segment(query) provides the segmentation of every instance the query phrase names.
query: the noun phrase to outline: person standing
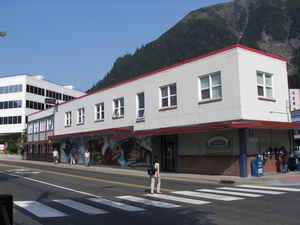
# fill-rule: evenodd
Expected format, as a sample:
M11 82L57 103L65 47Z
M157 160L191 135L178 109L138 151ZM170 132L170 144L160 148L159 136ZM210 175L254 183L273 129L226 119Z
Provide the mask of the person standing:
M90 162L90 153L87 149L85 152L85 156L84 154L85 158L85 165L88 166L89 166Z
M57 162L58 164L58 152L56 148L55 148L53 152L53 157L55 165Z
M157 194L161 194L160 189L161 184L160 169L160 165L157 158L156 156L153 162L153 169L155 170L154 174L150 175L151 185L151 194L154 194L155 184L156 182L156 192Z

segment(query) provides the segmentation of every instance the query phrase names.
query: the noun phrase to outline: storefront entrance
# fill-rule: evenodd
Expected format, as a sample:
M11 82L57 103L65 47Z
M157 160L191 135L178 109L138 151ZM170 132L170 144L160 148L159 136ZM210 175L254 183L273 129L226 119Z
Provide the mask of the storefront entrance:
M177 135L169 135L165 136L161 136L162 151L161 152L161 169L164 171L177 171Z

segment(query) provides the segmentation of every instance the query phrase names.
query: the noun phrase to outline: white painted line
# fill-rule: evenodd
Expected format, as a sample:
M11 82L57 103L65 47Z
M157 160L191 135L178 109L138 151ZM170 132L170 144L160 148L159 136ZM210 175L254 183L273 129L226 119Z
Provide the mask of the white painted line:
M243 188L237 188L225 187L221 187L223 188L219 188L217 189L226 190L239 191L244 192L257 193L266 194L270 194L275 195L284 194L285 192L270 191L264 190L247 189Z
M28 211L38 217L43 218L58 217L62 217L67 216L67 215L55 209L49 207L43 204L36 201L15 201L14 204Z
M134 212L145 211L145 209L129 205L119 202L117 202L109 200L99 197L95 198L90 198L87 200L105 205L116 208L127 211Z
M68 188L61 186L53 184L38 180L22 176L14 174L8 174L1 172L0 173L1 173L12 176L20 178L31 181L44 184L50 186L62 189L69 191L70 191L81 194L90 196L95 197L99 197L99 196L89 193L81 191L76 190L74 189Z
M162 194L146 194L147 197L151 197L167 200L181 202L190 204L199 205L209 204L211 202L199 200L186 198L179 197L173 196Z
M19 174L27 174L25 173L30 174L38 174L41 172L35 171L18 171L14 173Z
M212 193L221 194L226 194L239 196L246 197L261 197L262 195L257 194L243 193L239 192L227 191L218 190L210 189L198 189L195 191L204 192Z
M6 170L6 172L22 172L29 171L29 169L8 169L10 170Z
M65 199L61 200L54 200L54 201L63 205L79 211L90 215L95 215L108 213L106 211L90 206L89 205L78 202L68 199Z
M172 203L167 203L159 201L155 201L142 198L133 196L118 196L117 198L129 201L140 203L147 205L163 208L176 208L180 207L179 205L171 204Z
M216 200L227 201L241 200L244 198L221 195L214 194L202 193L190 191L179 191L175 192L171 192L173 193L188 196L202 198L212 199Z
M237 185L237 187L250 188L262 189L271 190L287 191L296 192L300 192L300 189L294 188L277 187L275 187L261 186L251 185Z

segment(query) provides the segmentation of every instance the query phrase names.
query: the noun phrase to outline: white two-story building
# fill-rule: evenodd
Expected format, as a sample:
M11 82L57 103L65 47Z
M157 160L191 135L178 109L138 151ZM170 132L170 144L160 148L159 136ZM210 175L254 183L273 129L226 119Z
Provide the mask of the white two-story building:
M43 76L39 75L38 76L24 75L16 75L12 76L0 77L0 145L5 145L9 139L17 139L26 127L26 121L27 115L47 108L52 105L45 103L45 99L53 99L58 103L72 99L81 96L85 93L76 90L71 86L63 86L44 80Z
M235 45L208 54L185 61L85 95L52 108L29 115L27 157L33 159L51 160L51 152L54 147L59 149L61 162L68 162L70 155L74 156L78 163L83 163L83 152L88 149L92 154L93 163L114 164L123 166L142 166L149 163L154 156L159 158L163 170L168 171L248 176L250 169L250 161L259 153L263 153L269 149L283 146L291 150L291 130L300 126L291 122L290 117L286 59L240 45ZM265 171L277 170L274 158L268 160L265 165ZM54 126L49 134L46 120L54 120Z

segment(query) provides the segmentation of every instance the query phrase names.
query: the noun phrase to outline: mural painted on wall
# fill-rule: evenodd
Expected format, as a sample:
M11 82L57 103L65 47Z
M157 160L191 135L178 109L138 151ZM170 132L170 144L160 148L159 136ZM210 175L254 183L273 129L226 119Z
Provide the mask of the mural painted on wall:
M71 157L75 157L76 163L80 164L84 164L84 153L87 149L91 154L91 163L96 164L119 165L122 167L135 166L139 166L150 165L152 158L152 150L151 137L141 137L119 138L115 138L111 135L97 135L93 136L87 136L73 137L67 138L61 141L60 146L60 154L61 162L69 163L71 158Z

